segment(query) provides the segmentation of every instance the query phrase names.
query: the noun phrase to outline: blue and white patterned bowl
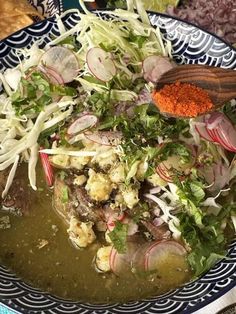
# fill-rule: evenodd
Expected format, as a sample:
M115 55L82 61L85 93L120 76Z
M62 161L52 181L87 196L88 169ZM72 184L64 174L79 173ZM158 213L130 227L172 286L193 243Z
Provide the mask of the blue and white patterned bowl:
M34 6L39 13L43 16L46 17L50 17L55 15L56 14L61 14L63 11L63 4L62 0L28 0L29 3Z
M86 303L74 302L63 300L29 286L4 267L0 265L0 301L11 308L22 313L43 313L47 314L72 313L85 313L92 314L104 313L108 314L129 313L145 313L149 314L166 313L191 313L220 297L225 293L236 285L236 241L234 241L229 248L228 253L228 258L221 261L217 265L201 278L169 293L158 297L125 304L99 305L94 305ZM236 50L215 36L202 30L195 26L165 15L154 13L150 13L150 19L153 26L159 26L164 40L170 40L173 46L173 57L178 63L199 64L206 64L228 68L236 69ZM40 39L41 47L51 40L49 39L58 35L58 28L54 18L50 18L20 31L9 37L0 43L0 71L16 65L19 61L19 53L18 49L24 47L29 47L36 41ZM64 24L69 30L78 20L77 13L64 16Z

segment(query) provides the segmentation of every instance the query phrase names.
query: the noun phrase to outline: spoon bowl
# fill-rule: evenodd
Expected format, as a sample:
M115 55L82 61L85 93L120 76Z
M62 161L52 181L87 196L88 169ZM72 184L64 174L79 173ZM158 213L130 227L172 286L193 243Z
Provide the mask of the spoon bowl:
M170 84L174 83L178 81L182 83L189 83L199 87L205 90L208 94L211 100L214 105L214 109L221 107L224 103L236 97L236 70L213 67L205 65L180 65L164 73L156 83L156 90L158 91L163 88L166 84Z

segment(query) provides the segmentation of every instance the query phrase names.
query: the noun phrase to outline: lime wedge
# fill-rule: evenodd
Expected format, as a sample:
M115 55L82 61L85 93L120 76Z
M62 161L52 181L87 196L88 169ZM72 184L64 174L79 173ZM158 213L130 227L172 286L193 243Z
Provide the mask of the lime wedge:
M180 0L142 0L144 4L145 9L147 10L159 12L165 12L168 5L171 5L175 7L178 5L179 1Z

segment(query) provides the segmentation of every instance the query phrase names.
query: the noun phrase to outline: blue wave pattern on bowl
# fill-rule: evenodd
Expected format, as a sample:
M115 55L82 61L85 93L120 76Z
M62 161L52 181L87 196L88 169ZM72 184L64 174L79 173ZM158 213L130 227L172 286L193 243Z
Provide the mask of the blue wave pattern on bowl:
M45 293L26 284L4 267L0 265L0 297L1 301L13 309L23 313L43 313L47 314L72 313L94 314L103 313L109 314L128 313L140 314L141 313L153 314L162 313L190 313L218 298L236 285L236 240L229 247L228 258L221 261L212 269L206 274L199 279L161 296L148 299L137 302L131 302L126 304L94 305L86 303L72 302L60 299L49 294ZM228 68L236 68L236 50L225 43L218 38L194 26L162 14L150 13L150 18L152 25L160 27L163 39L171 41L173 49L173 56L177 63L200 64L206 64ZM29 47L40 38L40 46L43 47L51 38L58 35L58 29L55 19L51 18L18 32L0 43L0 72L6 68L13 67L19 63L19 48ZM64 24L68 29L75 25L79 18L77 14L71 14L64 17Z
M28 0L28 2L34 6L38 12L42 14L45 17L50 17L56 14L61 14L63 11L63 5L62 0Z

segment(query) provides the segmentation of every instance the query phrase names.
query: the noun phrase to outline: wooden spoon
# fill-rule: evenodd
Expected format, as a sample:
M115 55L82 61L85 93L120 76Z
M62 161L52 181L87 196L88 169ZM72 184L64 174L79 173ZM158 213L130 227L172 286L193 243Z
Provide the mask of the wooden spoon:
M216 108L220 107L226 102L236 97L236 70L214 67L203 65L180 65L164 73L156 83L156 90L159 90L165 86L163 85L174 83L177 81L193 84L205 90L208 94Z

